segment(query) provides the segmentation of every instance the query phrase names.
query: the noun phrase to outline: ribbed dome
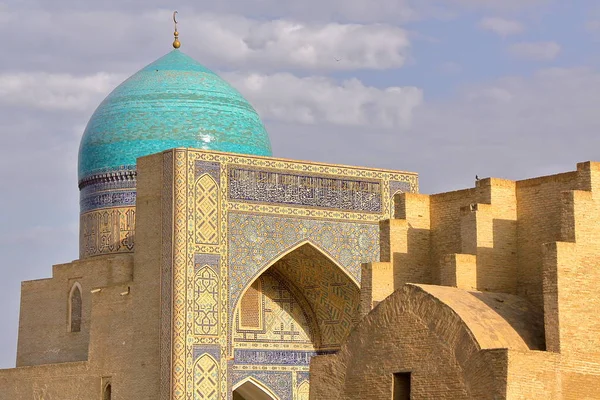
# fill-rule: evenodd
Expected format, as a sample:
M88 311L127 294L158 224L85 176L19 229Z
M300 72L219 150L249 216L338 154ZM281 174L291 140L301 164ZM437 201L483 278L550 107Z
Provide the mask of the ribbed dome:
M79 151L79 181L96 174L119 170L135 168L136 158L176 147L184 147L267 156L272 155L268 134L254 109L237 91L211 71L178 50L174 50L136 73L120 85L101 103L92 116L84 132Z

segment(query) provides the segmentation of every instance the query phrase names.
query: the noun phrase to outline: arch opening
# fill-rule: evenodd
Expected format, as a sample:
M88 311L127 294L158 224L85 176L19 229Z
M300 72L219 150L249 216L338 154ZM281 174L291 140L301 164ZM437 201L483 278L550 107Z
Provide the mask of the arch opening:
M69 302L68 323L68 327L70 332L81 332L82 314L82 305L81 286L77 281L72 287L69 294Z
M236 331L253 326L256 332L267 333L268 329L269 311L276 310L276 314L280 316L286 312L289 326L293 325L298 328L304 327L307 335L303 336L294 333L296 338L309 339L315 351L337 350L359 319L360 290L357 284L342 268L316 247L307 242L279 258L249 285L238 302L235 312ZM252 341L261 335L257 333L252 337L240 335L234 336L234 347L241 342ZM274 342L278 341L277 335L270 335ZM279 307L272 307L273 303L279 304ZM267 342L269 337L264 338Z
M250 378L242 383L236 387L233 393L233 400L279 400L279 398L269 390L261 384Z
M112 386L110 383L106 385L103 392L103 400L111 400L112 398Z

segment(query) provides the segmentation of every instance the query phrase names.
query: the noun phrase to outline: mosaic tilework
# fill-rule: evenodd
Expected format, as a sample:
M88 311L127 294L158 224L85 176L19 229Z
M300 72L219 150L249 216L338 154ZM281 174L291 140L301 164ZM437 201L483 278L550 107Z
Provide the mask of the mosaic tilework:
M187 399L186 392L186 369L187 361L192 362L186 351L186 337L188 333L186 329L186 273L188 260L187 255L187 197L186 186L187 168L186 164L187 156L186 151L176 150L174 154L174 166L173 191L174 195L173 230L173 303L172 314L173 318L172 371L172 398L178 400Z
M215 360L219 360L221 358L220 351L220 347L217 345L202 345L200 346L194 346L193 349L193 358L194 362L199 359L202 355L207 354L211 355Z
M291 372L257 371L234 371L231 372L231 378L234 385L249 377L255 379L268 388L279 397L280 400L293 400L293 393L291 383Z
M300 371L296 373L297 377L297 381L298 383L302 383L304 381L309 381L309 373L307 372L302 372Z
M392 196L396 193L400 191L403 192L412 192L411 184L410 182L390 181L389 184L389 195Z
M236 364L234 351L249 351L314 352L314 344L305 344L313 349L282 342L276 349L277 342L261 349L250 341L236 341L234 347L231 335L237 321L232 314L243 289L258 275L276 262L279 257L308 241L330 258L339 270L344 270L353 282L358 282L361 262L377 260L379 256L378 233L378 221L390 212L390 197L382 195L381 212L371 213L292 205L276 205L244 201L229 201L229 168L248 167L301 175L337 176L341 179L381 182L381 194L391 193L390 181L408 182L412 192L417 190L416 175L394 171L364 170L358 168L200 151L177 149L175 153L173 231L173 245L172 376L173 400L193 400L194 376L194 364L200 354L197 349L212 343L216 355L220 351L220 358L214 357L219 369L220 382L219 395L222 400L231 398L231 386L236 376L262 374L264 379L255 375L256 380L262 382L270 388L280 384L279 397L283 400L302 400L305 379L298 380L297 372L308 372L308 366L300 363L284 365L285 355L271 364ZM220 307L219 336L199 336L194 333L194 276L202 267L197 265L199 257L220 257L222 267L214 272L220 277ZM196 244L194 222L196 210L194 187L196 179L207 173L217 181L220 202L218 244ZM238 353L240 359L257 356L250 353ZM336 296L337 285L326 288ZM256 224L256 231L241 223ZM201 265L212 265L208 262Z
M256 328L243 327L241 323L242 317L239 309L235 321L234 343L241 342L250 342L256 346L260 343L265 344L285 343L299 345L300 348L308 346L312 348L314 340L314 330L311 324L313 318L307 313L311 310L297 300L299 296L294 294L282 278L271 272L267 272L258 278L260 291L259 298L262 306L257 310L253 310L248 306L244 312L261 312L262 316L256 315L260 323Z
M272 204L283 204L303 206L378 213L382 211L381 183L377 181L343 179L306 174L302 175L275 171L235 168L229 168L229 199L233 200L265 203Z
M101 208L130 206L134 206L136 198L136 180L135 171L128 171L127 174L109 177L95 179L80 186L80 212L83 213Z
M358 320L360 301L360 292L358 286L331 261L311 245L303 245L274 264L272 268L295 285L306 299L315 315L319 329L321 341L319 349L338 349Z
M272 155L269 138L255 110L237 91L215 74L178 50L174 50L136 73L116 88L98 107L89 121L82 139L79 155L79 180L108 168L135 165L136 158L173 148L182 147L217 150L243 154Z
M213 177L216 183L220 182L220 174L221 164L217 162L196 161L194 164L195 168L194 170L195 172L194 178L196 179L202 175L206 173Z
M245 364L250 365L266 365L270 364L283 365L290 365L297 366L301 365L308 366L311 358L318 353L314 351L282 350L261 350L239 349L234 349L235 362L237 365L241 365Z
M135 207L127 207L123 208L118 208L102 209L85 213L80 216L80 258L85 258L91 256L111 253L132 252L134 245Z
M195 287L194 306L194 333L197 335L207 335L214 336L218 335L219 311L219 278L213 269L208 266L205 266L195 273L194 282Z
M229 213L229 235L230 297L231 305L236 303L241 291L245 288L255 275L274 262L276 257L306 240L317 246L349 273L356 281L360 280L360 263L379 260L379 225L304 219L258 215L250 215Z
M87 212L98 209L105 208L131 206L135 206L136 198L136 190L126 191L104 192L94 194L80 200L80 208L81 212Z
M195 222L195 238L196 244L218 244L218 231L219 209L218 186L216 181L208 174L204 174L197 179L195 185L195 212L194 216Z
M194 385L193 400L219 400L220 396L219 392L220 388L220 381L219 366L215 359L208 354L204 354L198 358L194 364Z

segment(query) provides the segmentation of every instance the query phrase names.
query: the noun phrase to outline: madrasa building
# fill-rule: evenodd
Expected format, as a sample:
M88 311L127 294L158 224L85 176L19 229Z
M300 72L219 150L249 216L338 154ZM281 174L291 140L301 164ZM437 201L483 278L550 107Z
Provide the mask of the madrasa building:
M600 163L580 163L573 172L519 181L489 178L478 180L473 188L432 195L419 194L416 173L273 158L268 135L253 107L225 81L180 51L176 31L175 49L127 79L98 106L84 132L79 152L80 226L80 259L53 267L51 278L22 283L16 368L0 370L0 399L7 400L154 400L527 399L600 399L600 224Z

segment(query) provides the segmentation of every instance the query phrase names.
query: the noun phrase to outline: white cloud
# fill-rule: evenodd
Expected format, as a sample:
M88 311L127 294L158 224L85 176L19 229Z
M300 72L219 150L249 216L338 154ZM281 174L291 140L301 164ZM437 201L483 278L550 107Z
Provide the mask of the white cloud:
M561 49L560 45L554 42L523 42L514 44L509 47L509 53L518 58L535 61L549 61L555 59L559 54Z
M524 31L524 25L518 21L495 17L488 17L480 20L478 24L479 28L486 30L492 31L500 36L505 37L521 33Z
M406 60L410 44L406 30L397 27L379 24L366 25L329 23L325 24L309 24L285 20L262 22L236 17L214 18L199 16L190 37L214 37L214 45L190 42L190 46L200 53L218 61L239 66L254 66L269 70L285 68L313 70L318 69L340 70L397 68L402 66Z
M57 111L86 111L93 110L102 100L123 78L119 76L103 73L86 76L75 76L68 74L52 74L40 72L36 73L8 73L0 74L0 103L12 106L25 106L30 108Z
M306 124L329 124L345 126L371 126L391 128L407 128L410 124L413 111L422 103L422 91L414 87L390 87L383 89L366 86L357 79L347 80L339 84L330 79L322 77L312 77L300 78L287 73L279 73L272 75L248 74L226 74L225 78L241 91L257 109L264 119Z
M405 127L409 125L412 112L422 101L422 91L414 87L390 87L383 89L366 86L357 79L350 79L340 83L326 77L307 77L301 78L288 73L281 73L270 75L260 74L222 73L223 78L238 88L259 111L263 117L273 120L314 124L323 123L346 125L374 125L389 127ZM48 111L78 111L90 113L111 90L123 80L124 76L101 73L87 76L74 76L63 74L31 73L0 74L0 103L32 110L37 109Z
M266 21L227 14L188 13L180 18L179 32L183 50L206 64L229 69L239 68L261 70L338 70L399 68L405 64L410 48L410 42L407 31L397 26L381 24L310 23L285 19ZM89 71L89 61L92 57L100 70L114 70L117 63L135 63L138 59L151 60L159 54L169 51L172 34L168 11L150 11L133 15L120 12L45 11L17 12L0 12L0 33L8 34L16 30L27 32L19 44L7 41L8 50L21 51L23 47L29 48L25 58L9 59L9 63L19 63L18 67L43 69L50 65L64 65L63 70L72 70L76 67ZM40 36L47 45L54 46L57 51L49 53L40 48ZM69 26L68 32L55 28Z

